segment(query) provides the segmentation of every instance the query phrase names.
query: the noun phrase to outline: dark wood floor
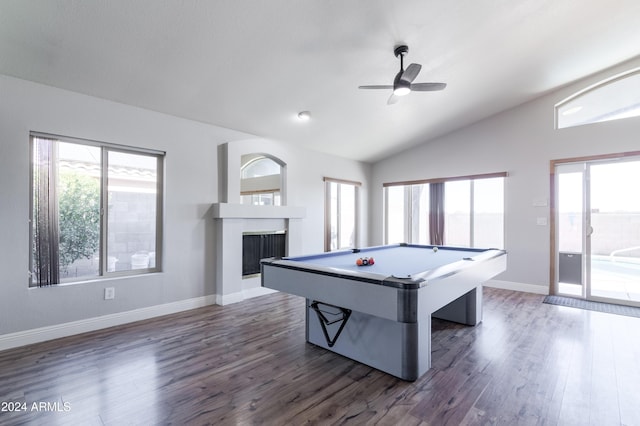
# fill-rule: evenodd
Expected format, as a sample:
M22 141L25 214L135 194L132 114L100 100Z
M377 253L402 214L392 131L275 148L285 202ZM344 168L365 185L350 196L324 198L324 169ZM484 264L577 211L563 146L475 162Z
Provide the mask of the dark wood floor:
M25 411L0 412L0 424L72 425L169 424L181 425L200 424L307 424L456 425L461 424L640 425L640 319L542 304L543 296L486 288L483 323L475 328L434 320L433 368L417 381L408 383L304 342L304 299L279 293L228 306L213 306L91 333L0 352L0 401L4 409L25 407Z

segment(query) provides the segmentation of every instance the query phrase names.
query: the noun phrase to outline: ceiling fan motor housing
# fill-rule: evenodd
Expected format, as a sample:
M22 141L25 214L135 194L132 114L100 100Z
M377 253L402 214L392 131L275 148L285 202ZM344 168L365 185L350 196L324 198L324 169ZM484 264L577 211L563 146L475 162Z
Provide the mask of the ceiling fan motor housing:
M396 57L403 56L408 53L408 46L406 45L397 45L394 50L394 54Z

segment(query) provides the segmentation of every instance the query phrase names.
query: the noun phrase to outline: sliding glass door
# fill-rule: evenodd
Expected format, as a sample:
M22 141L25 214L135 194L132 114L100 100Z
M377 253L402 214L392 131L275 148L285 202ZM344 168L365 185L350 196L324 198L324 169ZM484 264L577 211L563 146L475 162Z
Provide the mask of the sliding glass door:
M640 181L640 156L624 156L620 158L605 158L576 162L555 164L555 219L554 288L556 294L640 306L640 190L637 185Z
M640 159L629 161L619 161L610 163L592 164L588 165L589 177L589 208L590 226L593 231L590 234L590 274L591 281L590 292L593 298L608 298L640 302L640 186Z

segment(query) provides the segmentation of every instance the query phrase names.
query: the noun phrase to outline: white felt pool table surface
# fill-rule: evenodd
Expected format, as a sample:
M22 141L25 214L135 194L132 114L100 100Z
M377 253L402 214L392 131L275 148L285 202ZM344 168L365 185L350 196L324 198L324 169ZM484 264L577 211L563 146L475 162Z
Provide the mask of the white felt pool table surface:
M467 261L487 251L486 250L451 247L438 247L437 251L433 251L433 246L408 245L398 244L366 248L354 253L350 250L325 253L317 255L292 257L286 258L286 260L352 272L365 272L401 278L405 278L460 261ZM360 266L356 265L356 259L365 257L374 258L374 265Z

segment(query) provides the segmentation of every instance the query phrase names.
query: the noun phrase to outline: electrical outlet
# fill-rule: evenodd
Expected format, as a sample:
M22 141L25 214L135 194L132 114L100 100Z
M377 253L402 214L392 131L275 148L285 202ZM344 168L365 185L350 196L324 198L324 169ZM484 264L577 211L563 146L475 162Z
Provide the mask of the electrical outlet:
M110 300L115 298L115 288L113 287L109 287L104 289L104 299L106 300Z

